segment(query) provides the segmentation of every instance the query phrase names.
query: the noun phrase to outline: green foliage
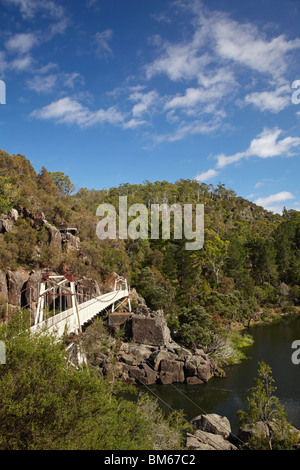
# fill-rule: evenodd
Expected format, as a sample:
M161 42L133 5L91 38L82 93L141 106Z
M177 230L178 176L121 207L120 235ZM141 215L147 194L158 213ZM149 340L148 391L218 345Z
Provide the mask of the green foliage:
M49 172L50 177L51 177L55 184L58 190L59 195L64 196L71 194L75 189L75 187L71 181L68 175L66 175L62 172L61 171L58 171L54 172Z
M4 213L11 209L13 204L14 196L13 187L8 177L2 176L0 176L0 214Z
M57 343L53 337L46 335L32 335L26 331L27 319L20 314L14 316L9 324L0 328L0 339L6 342L6 365L0 365L0 450L102 450L177 449L182 446L183 417L175 414L166 419L155 403L148 396L135 400L133 394L130 399L124 397L132 394L132 389L115 381L113 383L101 378L91 370L84 368L75 368L66 363L64 345Z
M272 375L271 367L262 361L259 363L258 376L256 379L256 384L251 390L251 395L248 399L248 411L241 410L238 412L240 419L240 423L242 427L246 426L252 430L252 435L248 443L252 449L261 450L290 450L298 443L298 432L294 430L287 420L285 411L283 406L275 395L276 389Z
M207 345L211 342L212 338L212 319L208 312L201 306L196 304L196 305L190 308L185 308L180 316L179 321L180 321L179 340L188 347L195 348L200 348Z

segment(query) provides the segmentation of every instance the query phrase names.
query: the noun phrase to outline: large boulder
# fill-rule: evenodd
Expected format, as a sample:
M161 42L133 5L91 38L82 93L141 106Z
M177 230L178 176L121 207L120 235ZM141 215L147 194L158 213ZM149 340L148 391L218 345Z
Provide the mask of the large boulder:
M207 432L203 431L197 430L194 435L187 433L187 446L189 450L237 450L237 447L227 440L221 435Z
M130 319L128 325L128 329L130 332L131 340L138 343L156 346L167 346L171 341L170 331L163 316L159 315L155 316L150 316L138 315L134 314Z
M14 222L6 217L1 217L0 220L0 233L3 233L11 231L13 227Z
M247 441L254 436L259 438L268 440L272 437L272 433L276 430L276 424L274 421L262 422L264 421L259 421L251 425L247 425L239 429L238 436L239 439L247 444ZM288 437L284 433L289 433L289 438L291 437L291 433L294 434L295 439L297 443L295 447L298 449L300 448L300 431L291 425L289 424L288 428L284 430L281 428L280 432L283 440Z
M213 413L211 414L203 414L196 417L191 420L191 423L195 430L194 434L187 433L187 448L191 450L235 450L239 449L228 439L231 437L231 426L228 419L217 414Z
M160 363L160 373L159 377L162 384L173 383L183 383L185 379L183 364L183 363L184 362L167 359L162 359Z
M196 417L191 420L191 423L196 430L204 431L209 433L221 435L226 439L230 436L231 432L231 426L228 418L219 415L214 413L210 414L203 414Z

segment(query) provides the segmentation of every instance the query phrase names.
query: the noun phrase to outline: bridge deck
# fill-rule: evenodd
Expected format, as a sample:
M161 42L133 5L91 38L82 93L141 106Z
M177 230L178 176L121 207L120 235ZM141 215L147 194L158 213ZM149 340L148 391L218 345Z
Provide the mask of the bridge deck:
M44 331L57 334L55 335L61 337L66 333L75 333L79 331L78 322L78 315L74 312L74 308L72 307L49 318L31 327L31 332ZM91 320L102 311L109 307L116 302L129 296L128 289L124 289L122 290L117 290L107 293L95 298L82 303L78 305L78 310L81 327L82 326Z

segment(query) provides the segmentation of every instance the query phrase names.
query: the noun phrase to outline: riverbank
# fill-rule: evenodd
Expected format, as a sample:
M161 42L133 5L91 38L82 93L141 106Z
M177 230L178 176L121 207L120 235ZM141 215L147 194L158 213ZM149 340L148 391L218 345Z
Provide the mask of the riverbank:
M261 310L256 317L251 319L247 324L239 322L233 322L225 333L222 339L220 337L218 350L211 354L212 358L216 361L217 365L226 373L225 369L229 366L238 364L247 358L247 348L253 345L254 341L250 331L256 327L265 327L280 323L282 321L292 321L300 317L300 307L296 306L292 306L284 309L280 308L274 309L269 309L266 311Z
M253 344L244 349L245 359L236 364L229 365L225 369L226 374L224 378L214 377L204 384L191 386L186 384L175 384L163 386L157 385L148 387L148 391L157 397L162 408L168 413L170 409L181 410L189 421L200 413L216 413L229 419L234 433L238 433L239 421L237 414L238 410L247 408L247 398L249 391L255 384L259 362L263 361L272 368L273 376L277 388L276 395L285 408L288 418L294 427L300 430L300 365L293 364L291 357L294 350L291 348L292 342L300 338L300 316L287 316L282 321L267 325L258 325L246 330L253 339Z

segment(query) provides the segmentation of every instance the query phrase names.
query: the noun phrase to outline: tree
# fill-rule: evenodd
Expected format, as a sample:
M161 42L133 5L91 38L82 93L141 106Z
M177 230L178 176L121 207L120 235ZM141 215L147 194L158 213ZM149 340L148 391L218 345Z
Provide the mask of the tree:
M50 173L43 165L41 171L39 174L37 178L37 180L38 188L44 190L48 195L57 196L58 190Z
M208 231L207 233L209 238L205 241L204 248L205 257L204 261L204 265L208 272L212 273L215 281L218 284L224 263L228 257L228 249L230 242L228 241L224 241L213 231Z
M14 199L14 191L13 186L10 182L8 177L0 176L0 215L3 213L7 212L12 206Z
M50 175L58 189L59 195L64 196L71 194L75 189L75 187L71 181L68 175L66 175L62 172L61 171L58 171L54 172L49 172Z
M298 438L298 433L290 424L287 420L284 407L274 393L276 389L272 375L271 367L262 361L259 364L258 374L259 378L255 378L256 384L251 390L251 396L247 398L248 402L248 411L238 411L242 428L246 426L252 428L252 435L248 442L252 449L261 450L290 450L297 444Z
M181 325L180 329L179 336L180 341L189 347L197 348L202 347L207 345L211 342L212 336L212 321L211 317L207 311L201 306L196 304L192 307L183 309L183 313L181 314L179 319Z

